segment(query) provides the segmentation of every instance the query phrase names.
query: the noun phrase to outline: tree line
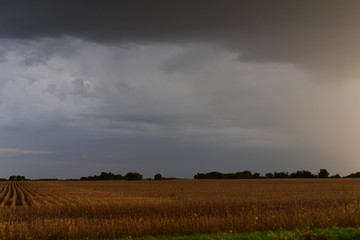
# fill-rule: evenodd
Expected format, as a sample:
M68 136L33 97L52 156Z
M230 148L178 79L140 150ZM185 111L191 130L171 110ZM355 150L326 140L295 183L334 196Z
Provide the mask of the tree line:
M140 173L134 172L130 172L128 173L124 176L120 174L114 174L110 172L101 172L101 174L99 175L90 176L86 177L81 177L80 180L88 181L95 180L142 180L143 178L143 177Z
M194 179L266 179L264 178L270 179L293 178L342 178L339 174L332 175L325 169L320 169L316 175L311 172L306 170L297 171L292 173L284 172L270 172L263 175L257 172L253 173L250 171L245 171L233 173L223 173L214 171L207 173L197 173L194 177ZM360 177L360 172L354 173L345 177Z
M360 172L352 173L349 175L343 177L338 174L332 175L325 169L320 169L318 173L316 174L306 170L297 171L292 173L281 171L283 172L269 172L263 175L257 172L253 173L250 171L243 171L232 173L223 173L216 171L205 173L198 173L194 175L194 179L273 179L296 178L360 178ZM143 180L143 175L137 172L129 172L123 176L124 175L118 174L114 174L110 172L101 172L100 175L89 176L78 179L64 179L67 180L76 181L80 180L84 181L105 180ZM11 175L8 179L4 178L0 178L0 181L30 181L25 176L17 175ZM153 178L147 178L144 180L170 180L177 179L172 177L169 178L163 177L160 173L156 173ZM57 181L57 178L44 178L42 179L35 179L41 181Z
M90 176L86 177L82 177L79 179L84 181L99 180L143 180L143 176L139 173L135 172L130 172L123 176L124 175L118 174L114 174L110 172L101 172L101 174L99 175ZM155 174L153 180L172 180L177 178L169 178L163 177L160 173L156 173L158 174ZM144 180L152 180L151 178L147 178Z

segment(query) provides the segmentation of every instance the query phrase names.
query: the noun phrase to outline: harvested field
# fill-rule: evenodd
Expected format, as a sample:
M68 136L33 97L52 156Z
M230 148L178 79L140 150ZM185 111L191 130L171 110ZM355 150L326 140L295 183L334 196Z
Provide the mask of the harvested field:
M0 206L4 207L5 206L31 206L32 204L31 196L28 189L24 188L24 183L22 182L6 182L8 183L3 183L0 187Z
M90 239L147 236L197 234L207 233L260 231L265 230L284 230L333 227L349 227L360 226L360 179L319 179L305 180L288 179L284 180L182 180L160 181L97 181L93 182L73 181L40 182L36 181L22 182L0 182L0 239L75 239Z

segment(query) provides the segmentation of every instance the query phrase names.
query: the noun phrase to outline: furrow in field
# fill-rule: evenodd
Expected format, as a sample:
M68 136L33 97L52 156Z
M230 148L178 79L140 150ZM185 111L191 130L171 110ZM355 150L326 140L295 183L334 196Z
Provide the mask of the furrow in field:
M32 185L27 183L26 183L20 188L22 188L25 195L25 199L31 204L28 205L35 206L39 206L43 205L43 203L42 196L41 196L33 191L33 187L28 185Z
M5 206L11 206L12 202L11 200L14 194L13 191L13 186L12 188L13 183L11 182L7 184L9 185L8 186L7 193L2 203L4 207Z
M15 205L18 206L25 206L27 205L25 200L24 198L24 194L21 189L20 187L21 183L17 182L18 183L15 183L16 198Z
M26 185L23 187L24 191L28 197L32 202L32 205L35 206L44 205L44 200L45 196L42 194L36 191L31 187L30 187L27 185Z
M33 201L32 196L24 186L26 184L19 184L18 186L19 192L22 197L24 204L24 205L31 206L33 205Z
M5 198L6 194L7 194L8 184L6 183L7 184L3 184L0 190L0 206L1 204L2 203L4 198Z
M10 193L10 183L7 183L2 196L0 200L1 202L0 206L5 206L5 203L8 199L8 197Z
M0 192L5 188L7 184L5 183L7 182L2 182L0 185Z
M11 202L11 206L14 207L16 206L17 199L18 195L17 197L16 186L16 182L13 182L12 187L12 193Z
M34 196L34 199L38 200L39 204L46 205L58 205L62 203L60 202L50 195L45 193L38 189L32 188L27 188L27 191Z

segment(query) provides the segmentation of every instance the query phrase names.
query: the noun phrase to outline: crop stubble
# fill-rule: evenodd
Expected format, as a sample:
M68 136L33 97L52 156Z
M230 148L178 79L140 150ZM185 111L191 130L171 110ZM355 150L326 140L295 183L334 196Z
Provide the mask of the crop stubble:
M0 239L87 239L112 238L128 236L171 235L228 232L259 231L263 230L300 229L328 227L349 227L360 226L360 180L354 179L303 179L265 180L182 180L160 181L96 181L92 182L72 181L43 182L39 181L19 182L0 182Z

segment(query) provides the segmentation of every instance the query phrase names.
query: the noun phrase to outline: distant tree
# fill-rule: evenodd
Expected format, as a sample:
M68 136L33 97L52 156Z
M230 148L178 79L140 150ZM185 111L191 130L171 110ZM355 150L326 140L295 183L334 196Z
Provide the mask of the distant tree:
M252 178L254 177L252 173L250 172L252 171L245 170L247 171L239 172L238 173L241 177L239 178L247 179ZM256 177L256 174L255 175Z
M25 181L26 180L25 176L13 175L14 176L10 176L9 179L11 181Z
M85 177L81 177L80 180L121 180L125 178L122 175L118 174L112 174L110 171L109 173L105 172L101 172L101 174L99 176L97 175Z
M260 173L255 173L253 174L252 174L251 178L256 179L262 178L261 177Z
M289 176L288 172L274 172L274 178L289 178Z
M225 174L215 171L208 173L206 173L206 178L209 179L223 179L227 178L225 176Z
M360 172L355 172L357 173L353 173L345 177L350 178L360 178Z
M315 178L318 176L313 174L309 171L303 170L302 171L298 171L294 173L291 173L289 177L292 178Z
M234 176L231 178L240 179L247 179L252 178L252 173L249 171L243 171L241 172L236 172L235 174L231 174Z
M342 177L338 174L337 174L330 176L330 178L340 178Z
M330 175L328 171L325 169L320 169L319 174L318 172L318 177L321 178L329 178L329 174Z
M154 180L162 180L163 178L161 174L159 173L154 175Z
M194 175L194 179L205 179L205 174L203 173L196 173L198 174Z
M273 178L274 176L274 174L272 173L266 173L265 176L267 178Z
M134 172L130 172L126 174L124 178L126 180L142 180L142 176L143 177L140 173Z
M260 173L255 173L253 174L249 171L245 171L233 173L222 173L215 171L207 173L198 173L193 177L196 179L244 179L261 178Z

